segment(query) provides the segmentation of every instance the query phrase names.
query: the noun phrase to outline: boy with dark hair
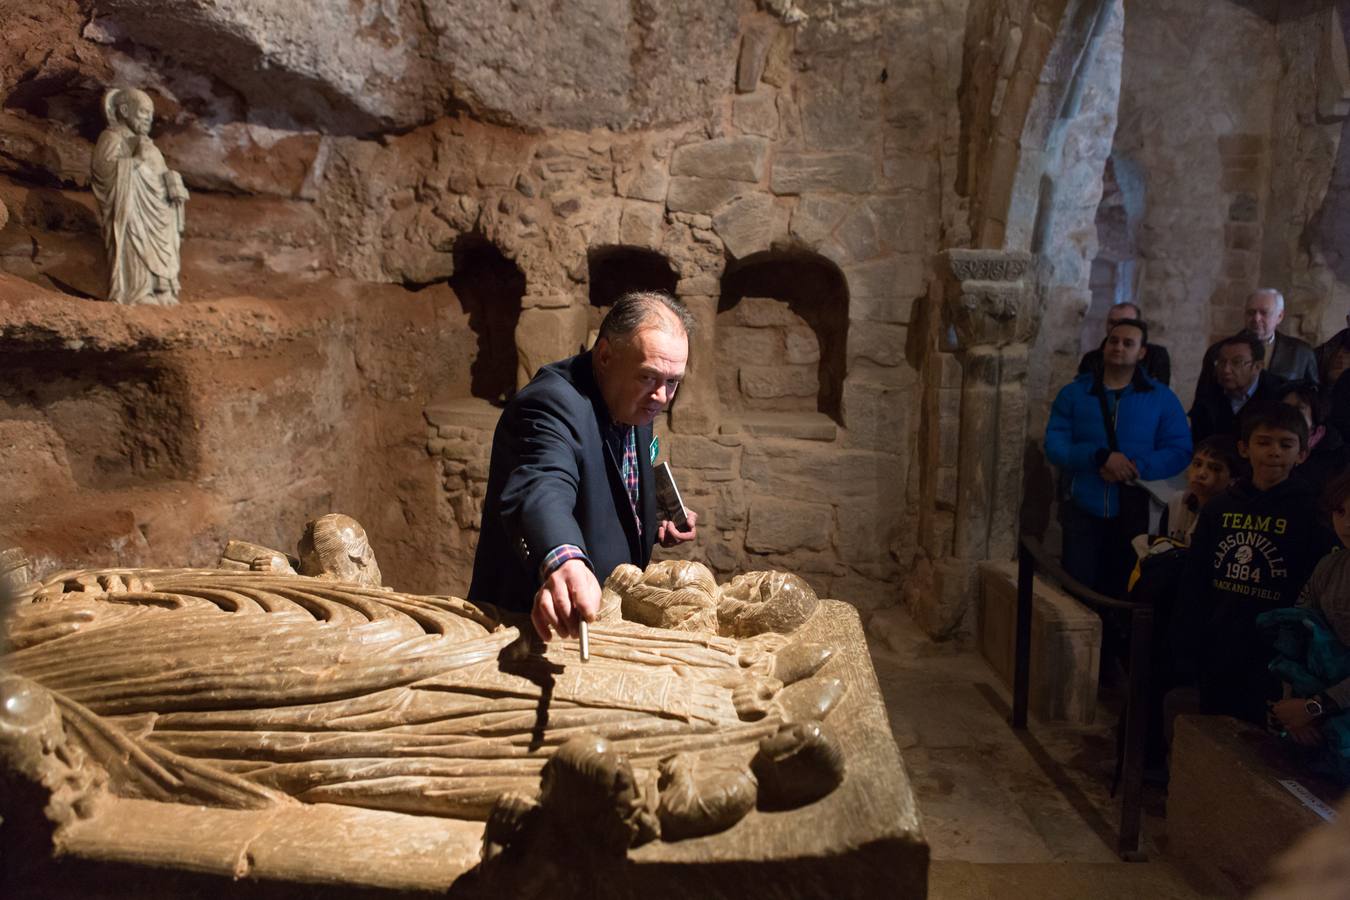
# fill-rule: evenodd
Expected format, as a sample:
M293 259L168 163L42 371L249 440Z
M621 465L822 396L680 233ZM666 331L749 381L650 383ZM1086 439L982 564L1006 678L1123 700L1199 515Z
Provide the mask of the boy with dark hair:
M1187 490L1175 496L1164 510L1159 525L1158 534L1180 545L1189 545L1203 506L1222 493L1236 480L1250 476L1250 468L1239 452L1236 439L1229 435L1212 435L1197 444L1187 471Z
M1324 405L1320 400L1318 385L1307 381L1291 381L1279 387L1278 394L1280 401L1299 410L1308 424L1309 438L1309 452L1307 460L1296 468L1295 475L1304 479L1320 497L1328 483L1350 466L1350 451L1339 429L1324 421L1323 411Z
M1178 648L1197 668L1202 712L1233 715L1264 725L1267 700L1277 698L1280 686L1266 668L1272 652L1254 622L1258 614L1274 608L1292 606L1313 568L1334 545L1334 538L1316 515L1316 496L1303 480L1290 477L1295 466L1307 459L1307 424L1298 409L1278 403L1260 408L1244 416L1239 451L1251 464L1251 475L1205 505L1195 529L1176 621Z

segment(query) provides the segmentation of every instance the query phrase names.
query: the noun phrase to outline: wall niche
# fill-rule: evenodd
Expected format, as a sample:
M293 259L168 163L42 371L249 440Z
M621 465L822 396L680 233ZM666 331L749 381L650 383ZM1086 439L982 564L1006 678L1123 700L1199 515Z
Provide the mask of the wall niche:
M809 253L768 251L730 265L723 277L715 330L715 348L719 400L724 419L748 421L784 414L822 415L839 423L843 382L846 374L846 342L848 322L848 292L842 273L825 258Z
M452 363L460 366L468 359L467 379L462 372L453 381L458 384L467 381L468 395L501 407L515 394L518 361L515 334L527 281L516 264L507 258L498 247L481 234L468 233L459 237L454 244L454 274L448 279L475 343L475 351L471 357L462 357Z
M588 255L589 289L589 305L587 322L588 346L593 344L603 318L619 297L630 291L658 291L674 295L678 278L667 259L656 251L624 246L609 246L590 249Z

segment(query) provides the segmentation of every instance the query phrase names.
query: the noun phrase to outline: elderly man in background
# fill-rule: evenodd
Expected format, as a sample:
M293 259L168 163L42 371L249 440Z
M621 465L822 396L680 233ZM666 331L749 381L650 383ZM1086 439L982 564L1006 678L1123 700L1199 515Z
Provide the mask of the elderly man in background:
M1279 332L1278 327L1284 318L1285 302L1283 295L1274 288L1260 288L1250 293L1245 306L1245 328L1238 334L1248 334L1263 343L1263 370L1286 381L1305 380L1315 384L1319 382L1318 359L1311 346L1303 340ZM1220 341L1210 346L1206 351L1197 383L1195 398L1197 402L1213 383L1215 374L1215 363L1219 348L1224 342Z
M1140 365L1146 374L1164 385L1170 385L1170 355L1165 347L1156 343L1150 343ZM1108 336L1114 324L1128 319L1141 320L1142 316L1139 305L1128 301L1112 306L1106 316L1105 331ZM1077 369L1079 374L1092 373L1100 370L1103 364L1103 353L1106 343L1105 334L1099 347L1084 354Z

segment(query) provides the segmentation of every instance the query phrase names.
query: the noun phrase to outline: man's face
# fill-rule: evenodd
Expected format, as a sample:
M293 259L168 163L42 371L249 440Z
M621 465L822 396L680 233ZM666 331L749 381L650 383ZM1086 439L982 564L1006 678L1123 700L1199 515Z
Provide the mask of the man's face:
M688 337L677 323L665 323L666 327L644 326L626 340L612 341L604 337L596 343L595 364L601 392L611 416L616 422L637 426L649 424L670 404L684 376L688 355Z
M1251 463L1254 482L1258 484L1273 485L1286 479L1294 467L1306 459L1307 453L1301 446L1299 437L1295 432L1275 428L1257 427L1247 442L1239 441L1239 451Z
M1269 341L1274 334L1283 317L1284 312L1274 295L1269 293L1255 293L1248 298L1245 309L1246 329L1262 341Z
M1139 328L1128 325L1113 327L1108 334L1103 350L1103 357L1105 364L1113 366L1134 366L1142 359L1146 351L1143 342L1143 334Z
M1217 382L1225 392L1232 394L1248 390L1259 371L1259 366L1253 361L1251 348L1245 344L1227 344L1221 347L1215 362L1215 376Z
M1140 319L1139 310L1131 304L1127 303L1123 303L1111 307L1107 314L1106 328L1108 335L1112 328L1117 322L1128 319ZM1350 319L1350 315L1346 318Z

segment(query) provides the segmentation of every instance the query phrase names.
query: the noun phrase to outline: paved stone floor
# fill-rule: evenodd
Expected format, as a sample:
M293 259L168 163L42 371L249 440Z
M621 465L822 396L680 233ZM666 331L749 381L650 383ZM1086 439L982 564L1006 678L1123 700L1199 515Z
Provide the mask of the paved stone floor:
M929 895L934 898L1108 897L1190 898L1200 896L1166 861L1165 796L1160 788L1146 789L1144 833L1149 863L1122 863L1114 851L1120 806L1108 795L1115 762L1114 713L1102 705L1093 726L1040 725L1034 722L1028 732L1015 732L1009 725L1009 693L976 651L932 642L908 619L895 619L886 642L872 641L873 658L895 735L913 783L934 860Z

